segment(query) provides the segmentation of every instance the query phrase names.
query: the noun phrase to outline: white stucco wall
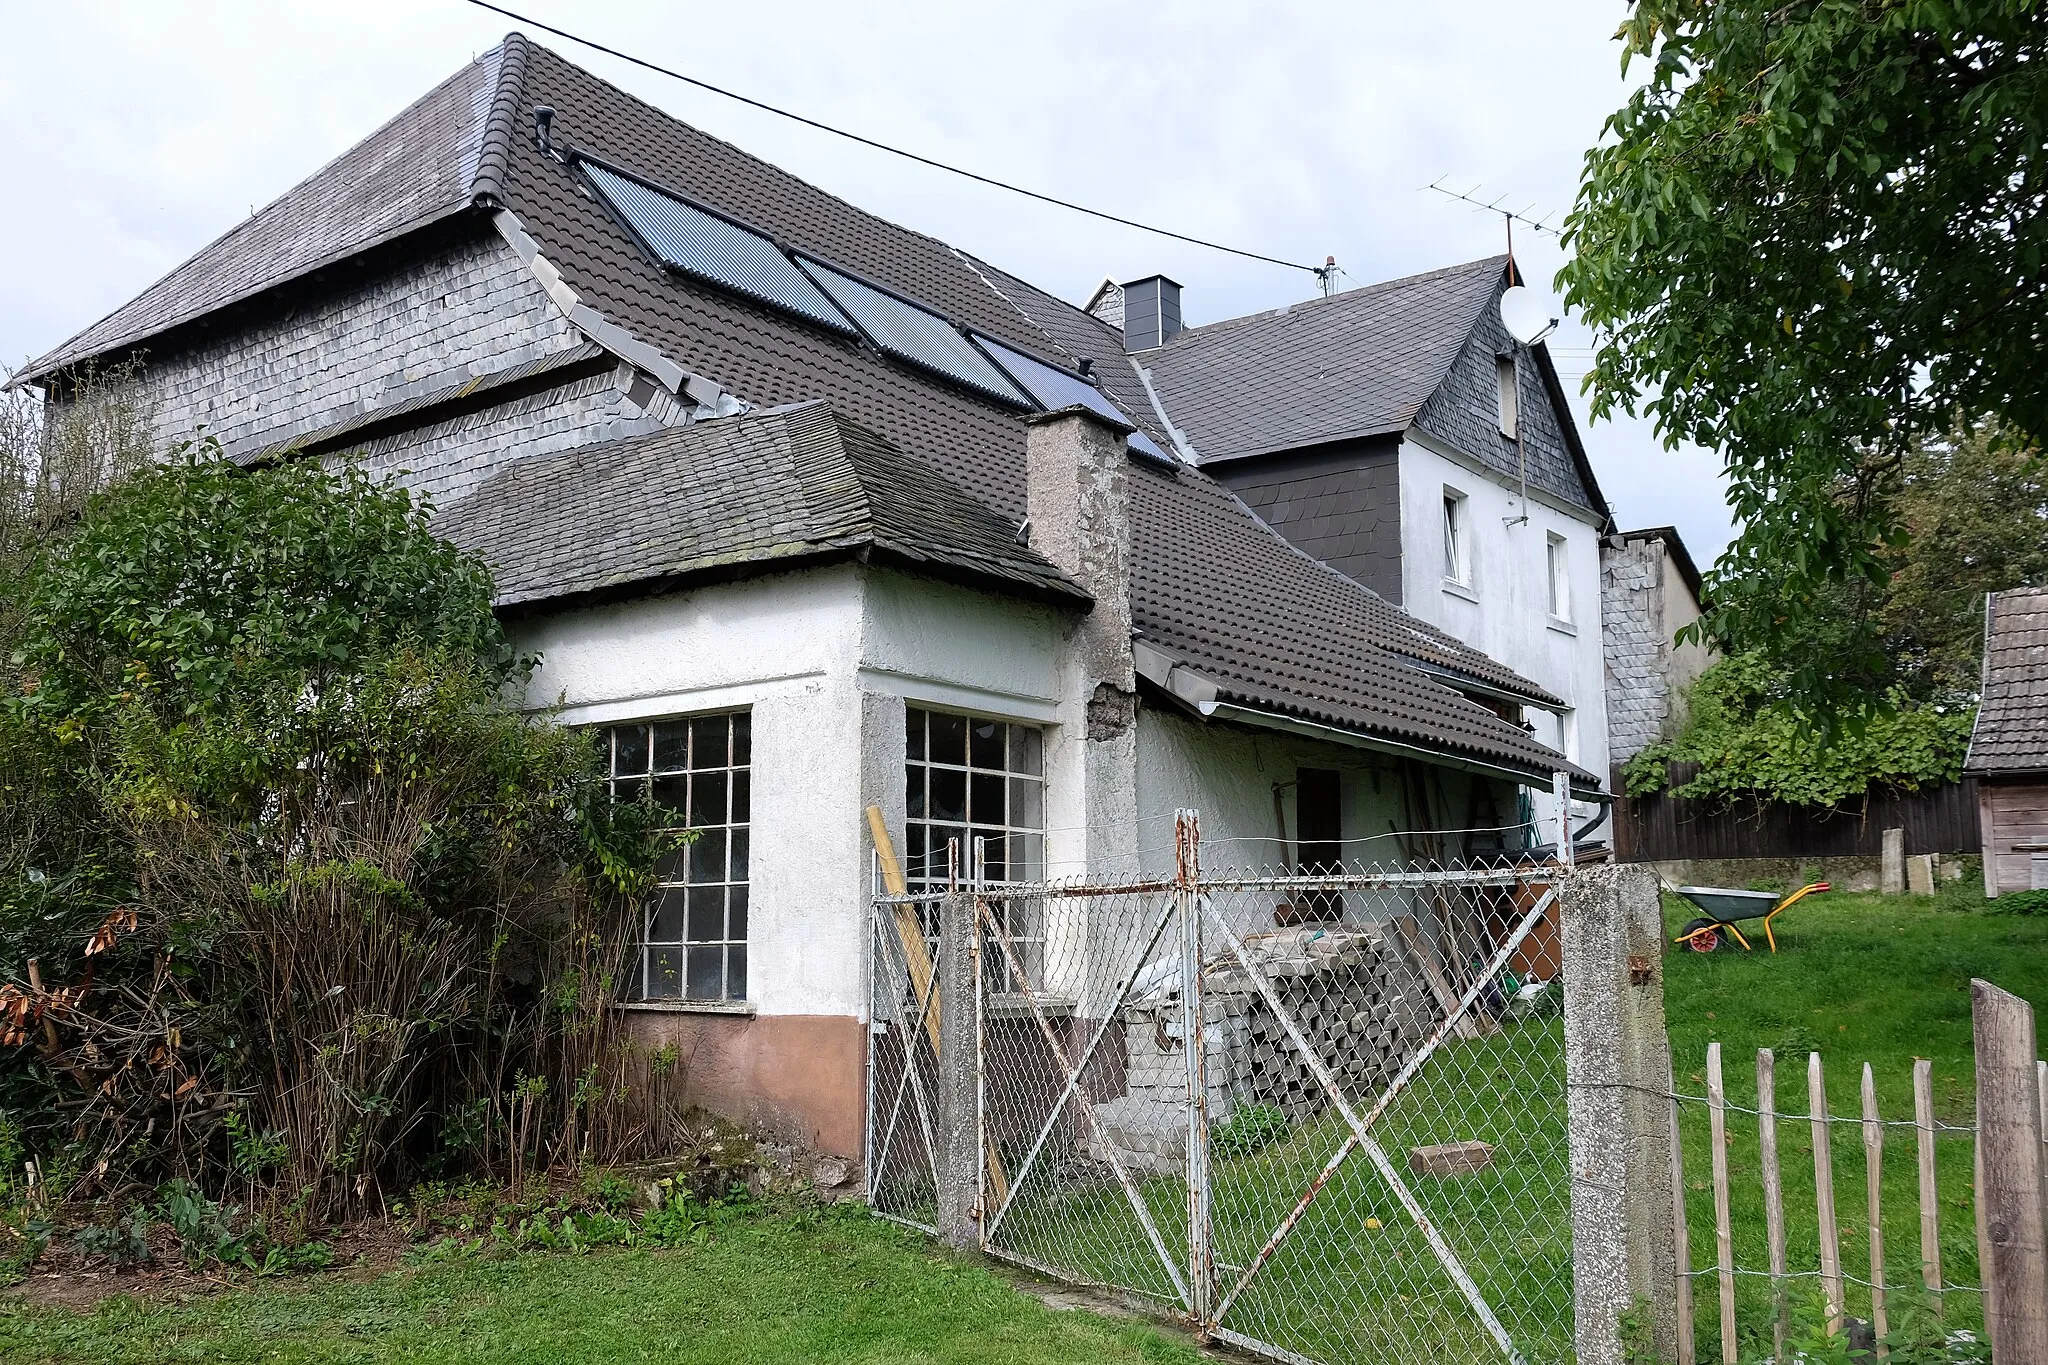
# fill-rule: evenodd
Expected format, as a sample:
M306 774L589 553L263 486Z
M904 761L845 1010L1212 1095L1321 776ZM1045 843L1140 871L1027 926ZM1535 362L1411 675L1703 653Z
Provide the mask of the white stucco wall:
M1598 529L1592 513L1548 503L1537 493L1526 501L1527 523L1507 525L1526 510L1519 490L1442 449L1409 438L1400 445L1404 607L1546 688L1572 707L1561 729L1556 717L1531 710L1537 738L1598 775L1608 768ZM1469 589L1445 584L1442 498L1447 487L1466 496ZM1568 624L1550 618L1546 541L1554 534L1567 545L1571 619ZM1546 823L1555 819L1548 797L1538 794L1537 813Z
M864 808L879 803L900 842L903 826L904 709L907 702L1042 724L1050 715L1060 620L1056 611L894 572L845 566L774 576L537 619L516 628L517 646L543 656L528 695L535 708L554 708L564 724L595 725L750 708L753 734L748 1003L759 1014L866 1016L865 919L872 874Z

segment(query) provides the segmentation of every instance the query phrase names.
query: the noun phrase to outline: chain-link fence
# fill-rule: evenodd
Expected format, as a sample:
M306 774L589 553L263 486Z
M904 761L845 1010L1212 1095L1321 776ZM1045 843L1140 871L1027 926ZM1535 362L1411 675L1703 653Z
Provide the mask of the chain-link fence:
M978 1005L971 1115L979 1140L977 1241L989 1252L1070 1281L1114 1288L1188 1317L1208 1334L1280 1359L1336 1362L1563 1361L1573 1358L1573 1269L1560 963L1552 872L1511 858L1473 867L1327 865L1321 875L1201 869L1195 822L1181 822L1175 876L1123 885L964 882L953 894L980 927L957 976L934 964L951 945L933 937L945 897L880 897L876 904L870 1182L879 1211L931 1227L945 1175L938 1015L949 1003L934 982L969 981Z

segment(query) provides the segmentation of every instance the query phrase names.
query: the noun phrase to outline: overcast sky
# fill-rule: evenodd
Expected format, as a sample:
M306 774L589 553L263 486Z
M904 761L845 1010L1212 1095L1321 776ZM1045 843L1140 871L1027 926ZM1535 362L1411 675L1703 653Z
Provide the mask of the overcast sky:
M1583 152L1626 92L1612 35L1625 10L1619 0L1467 0L1448 7L1397 0L1241 5L1042 0L1004 5L783 3L700 6L633 0L513 0L507 7L801 113L1000 178L1176 230L1311 264L1334 254L1353 285L1431 269L1502 250L1502 223L1424 189L1437 180L1555 218L1571 203ZM45 351L120 304L252 210L290 188L515 25L460 0L184 0L43 4L1 0L0 119L16 149L15 202L0 222L0 355L12 363ZM1100 279L1163 271L1182 281L1191 324L1307 298L1316 282L1306 274L1191 247L1024 200L849 144L534 31L532 36L645 99L886 217L940 237L1080 302ZM1715 457L1663 451L1642 423L1586 425L1580 419L1600 481L1623 526L1676 524L1703 565L1730 535ZM1517 257L1546 288L1561 259L1554 239L1518 232ZM1586 367L1588 335L1569 321L1552 346L1571 390Z

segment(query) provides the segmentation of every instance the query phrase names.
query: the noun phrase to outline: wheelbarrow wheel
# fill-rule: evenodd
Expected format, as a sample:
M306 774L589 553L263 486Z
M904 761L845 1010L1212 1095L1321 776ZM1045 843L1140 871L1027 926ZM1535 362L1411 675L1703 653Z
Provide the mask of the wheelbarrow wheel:
M1692 951L1702 953L1714 953L1721 945L1722 940L1719 926L1713 921L1699 917L1687 923L1682 929L1681 936Z

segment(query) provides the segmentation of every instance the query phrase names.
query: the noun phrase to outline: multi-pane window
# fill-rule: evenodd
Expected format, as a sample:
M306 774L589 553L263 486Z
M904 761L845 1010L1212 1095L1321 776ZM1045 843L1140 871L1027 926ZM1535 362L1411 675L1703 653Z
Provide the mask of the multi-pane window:
M1547 537L1546 544L1549 615L1560 621L1569 622L1571 618L1568 547L1566 541L1553 533Z
M1466 496L1447 487L1443 494L1443 548L1444 552L1443 575L1445 579L1462 585L1469 584L1469 547L1467 542L1466 511Z
M628 984L628 997L643 1000L737 1001L747 999L748 868L750 820L750 714L734 712L615 727L609 731L611 789L615 799L637 799L649 791L656 802L680 812L696 838L657 865L658 884L644 911L643 941Z
M974 838L984 838L984 876L991 881L1032 881L1043 877L1043 735L1038 727L913 708L908 709L906 780L907 828L906 873L910 881L926 888L946 885L950 840L959 840L958 875L963 884L972 878Z
M990 882L1030 882L1044 879L1044 812L1043 734L1037 727L913 708L909 708L906 761L907 875L914 891L946 887L953 840L958 842L957 876L964 885L973 877L975 840L982 840L984 878ZM1036 976L1042 960L1041 908L1034 897L996 895L989 900L1008 945L993 944L983 958L989 981L998 992L1022 989L1009 969L1012 956L1025 973ZM936 938L936 922L926 924L927 933Z

